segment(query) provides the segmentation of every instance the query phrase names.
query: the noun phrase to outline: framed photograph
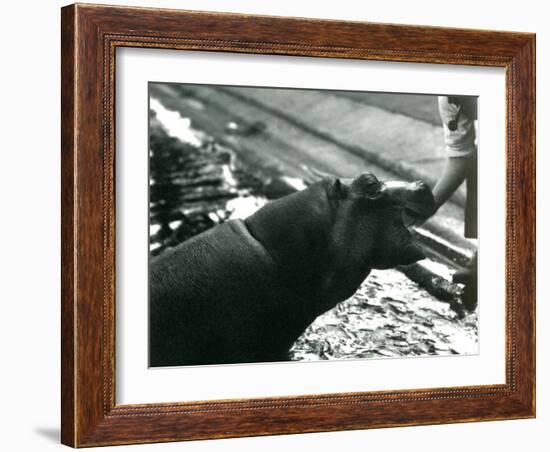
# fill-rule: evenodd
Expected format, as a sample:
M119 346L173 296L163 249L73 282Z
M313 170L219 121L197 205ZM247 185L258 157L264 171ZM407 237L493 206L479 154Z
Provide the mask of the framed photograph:
M62 10L62 443L79 447L524 418L535 417L535 38L534 34L75 4Z

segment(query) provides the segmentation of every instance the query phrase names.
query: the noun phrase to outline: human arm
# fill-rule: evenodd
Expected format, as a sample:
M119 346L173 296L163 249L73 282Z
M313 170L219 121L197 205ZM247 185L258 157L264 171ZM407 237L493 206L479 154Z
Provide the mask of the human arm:
M473 169L477 156L476 136L475 125L477 102L476 98L450 98L442 95L438 99L440 116L442 121L444 137L445 149L447 156L441 173L433 189L433 193L435 201L435 207L416 215L408 221L410 225L419 225L435 214L440 207L451 197Z
M471 166L471 159L467 156L463 157L449 157L446 161L442 172L433 190L433 193L436 204L436 210L448 200L465 179Z

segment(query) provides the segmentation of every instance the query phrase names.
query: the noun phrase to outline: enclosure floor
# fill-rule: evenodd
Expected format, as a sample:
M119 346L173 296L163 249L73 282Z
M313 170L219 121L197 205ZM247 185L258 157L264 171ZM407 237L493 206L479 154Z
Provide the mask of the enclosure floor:
M433 297L397 270L373 270L358 291L350 298L316 319L297 341L291 351L291 360L346 359L441 355L469 355L478 353L477 326L477 315L473 313L461 319L449 306Z

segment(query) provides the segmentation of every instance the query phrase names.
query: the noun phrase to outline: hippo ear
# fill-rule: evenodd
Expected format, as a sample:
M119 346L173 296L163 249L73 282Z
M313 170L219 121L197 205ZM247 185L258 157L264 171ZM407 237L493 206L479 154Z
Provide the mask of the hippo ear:
M382 184L372 173L366 173L359 176L353 180L351 187L353 191L361 196L365 197L372 200L380 198L382 194Z
M409 243L404 249L401 255L402 259L399 265L409 265L418 261L427 258L424 252L417 244Z

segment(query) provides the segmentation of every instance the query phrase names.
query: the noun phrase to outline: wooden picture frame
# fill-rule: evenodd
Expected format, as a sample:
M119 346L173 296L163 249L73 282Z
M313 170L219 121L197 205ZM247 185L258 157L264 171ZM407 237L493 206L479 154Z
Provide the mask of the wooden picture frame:
M62 418L62 443L75 447L187 440L491 420L529 418L535 416L535 38L534 34L290 18L75 4L62 8L62 346L61 350ZM501 67L506 69L506 384L499 385L333 394L201 402L179 402L142 405L116 405L115 400L115 104L115 50L120 47L135 47L304 56Z

